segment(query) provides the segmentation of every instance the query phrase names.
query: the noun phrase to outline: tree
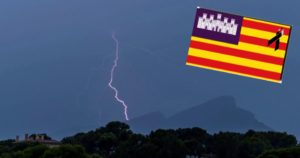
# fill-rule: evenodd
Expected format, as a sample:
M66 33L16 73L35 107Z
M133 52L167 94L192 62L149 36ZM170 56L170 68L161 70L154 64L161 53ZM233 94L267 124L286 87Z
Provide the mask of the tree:
M114 158L140 158L138 157L149 158L155 156L153 155L158 148L153 144L150 143L148 138L140 134L134 134L130 136L128 140L122 142L116 150L116 151L113 155Z
M208 142L207 141L209 140L210 136L206 131L200 128L188 128L184 129L178 129L176 130L176 134L179 139L183 141L188 150L188 154L191 155L196 155L200 156L203 154L208 152L207 145Z
M78 145L62 145L62 146L54 148L52 148L46 151L41 158L89 158L89 156L85 151L83 147Z
M271 144L270 146L269 142L263 140L258 137L252 136L253 137L248 137L241 141L241 142L238 147L237 153L237 157L248 158L254 158L256 157L265 151L271 149Z
M108 133L106 132L110 132L114 134L115 134L119 141L123 141L128 139L130 135L134 134L133 133L130 129L129 125L126 124L121 122L115 121L113 122L108 123L105 127L105 132Z
M289 147L291 148L276 149L268 151L264 153L257 157L260 158L300 158L300 147Z
M276 149L281 148L285 148L292 147L297 145L297 141L296 137L292 135L288 135L288 134L284 132L285 133L273 132L266 132L268 133L264 133L265 138L267 138L270 142L273 148Z
M46 146L42 145L38 145L31 147L27 147L27 148L23 150L13 151L6 153L2 155L1 154L1 158L41 158L46 150L48 150L48 148Z
M90 155L87 154L82 146L76 145L63 145L58 147L50 148L46 147L48 146L40 145L36 145L36 146L25 148L27 149L17 151L13 151L6 153L0 155L0 158L101 158L100 156L96 154Z
M44 152L48 150L48 147L47 147L43 145L39 145L32 147L28 148L23 151L24 154L23 155L24 158L41 158L44 153Z
M90 131L86 133L81 133L71 137L64 138L62 141L63 144L77 144L81 145L85 148L88 153L97 153L106 157L109 157L117 148L122 142L127 141L132 134L133 133L130 129L128 125L124 123L115 121L116 122L111 122L109 123L104 127L99 128L94 131Z
M176 132L173 130L158 130L154 132L152 132L149 136L151 144L152 143L158 147L158 151L155 153L157 154L156 157L159 158L163 157L164 158L184 158L187 154L188 150L183 141L179 139L176 135Z
M238 149L239 144L242 138L242 135L238 133L225 132L221 132L217 134L214 134L208 144L209 151L217 155L218 157L223 158L236 158L236 154Z

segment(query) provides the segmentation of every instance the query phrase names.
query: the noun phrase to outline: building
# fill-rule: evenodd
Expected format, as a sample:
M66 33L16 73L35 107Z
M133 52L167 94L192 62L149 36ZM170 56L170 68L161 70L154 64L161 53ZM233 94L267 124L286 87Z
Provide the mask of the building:
M38 143L43 144L49 147L56 147L60 145L62 143L56 140L54 140L46 134L34 134L28 135L30 134L25 134L25 136L24 140L20 140L20 137L18 136L16 136L15 143Z

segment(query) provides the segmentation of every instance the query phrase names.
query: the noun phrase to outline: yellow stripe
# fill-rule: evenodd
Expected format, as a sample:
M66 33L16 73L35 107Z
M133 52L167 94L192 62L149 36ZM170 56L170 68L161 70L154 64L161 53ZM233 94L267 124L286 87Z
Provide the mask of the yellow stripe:
M221 69L215 68L210 67L196 64L190 63L187 62L186 65L198 67L212 70L223 72L227 73L232 74L243 76L257 79L268 81L278 83L282 83L282 81L280 80L276 80L265 78L252 75L244 74L245 73L240 73L232 71L225 70Z
M258 61L244 58L236 57L228 55L218 53L209 51L191 48L190 47L188 54L189 55L197 57L199 57L216 61L238 65L253 68L268 71L272 72L281 73L282 71L282 66L274 64Z
M243 27L241 29L241 34L249 36L251 36L255 37L269 40L270 39L272 38L277 34L273 32L264 31L251 28ZM288 39L288 36L287 35L283 35L280 39L280 42L287 43Z
M245 43L240 41L238 45L232 44L227 43L213 40L192 36L191 39L191 40L201 42L217 45L230 48L247 51L254 53L267 55L270 56L281 58L284 58L285 56L285 52L284 50L280 50L278 49L275 53L274 48L270 48L257 45Z
M247 20L261 23L273 25L281 27L288 29L290 29L290 26L289 25L285 25L271 22L261 20L245 17L243 18L246 20Z

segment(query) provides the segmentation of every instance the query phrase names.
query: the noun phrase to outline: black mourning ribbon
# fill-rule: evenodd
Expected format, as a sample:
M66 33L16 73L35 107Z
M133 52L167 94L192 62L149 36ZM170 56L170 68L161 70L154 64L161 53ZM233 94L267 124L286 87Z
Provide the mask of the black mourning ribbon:
M276 32L276 35L268 41L268 46L269 46L274 42L276 42L275 49L275 51L279 49L280 42L280 38L281 38L283 34L283 30L281 27L281 30L280 28L278 32Z

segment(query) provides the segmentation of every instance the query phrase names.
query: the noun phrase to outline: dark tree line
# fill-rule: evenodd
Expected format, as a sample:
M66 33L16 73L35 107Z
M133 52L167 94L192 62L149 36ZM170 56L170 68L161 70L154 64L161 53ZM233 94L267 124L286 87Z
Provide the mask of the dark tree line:
M267 151L292 147L296 147L297 143L295 136L286 133L274 132L257 132L250 130L244 134L229 132L222 132L211 135L201 128L192 128L178 129L174 130L170 129L165 130L161 129L152 132L148 135L135 134L130 129L128 125L120 122L111 122L104 127L85 133L80 133L71 137L64 138L62 142L66 144L77 144L81 145L90 153L96 153L101 155L106 158L184 158L188 155L223 158L254 158Z
M169 129L161 129L154 131L147 135L137 134L132 132L127 124L119 122L112 122L103 127L99 128L95 130L84 133L79 133L73 136L64 138L60 147L51 148L40 144L32 143L14 143L13 139L0 142L0 158L101 158L184 158L189 155L207 158L286 158L288 154L288 158L300 158L300 149L297 145L297 141L295 137L286 133L274 132L257 132L251 130L243 134L230 132L222 132L212 135L200 128Z
M41 144L35 143L17 143L17 144L11 141L9 142L5 141L7 142L1 142L0 145L0 158L101 158L99 155L95 154L88 154L82 146L78 145L72 145L68 144L66 145L62 145L58 147L51 148L47 146Z

